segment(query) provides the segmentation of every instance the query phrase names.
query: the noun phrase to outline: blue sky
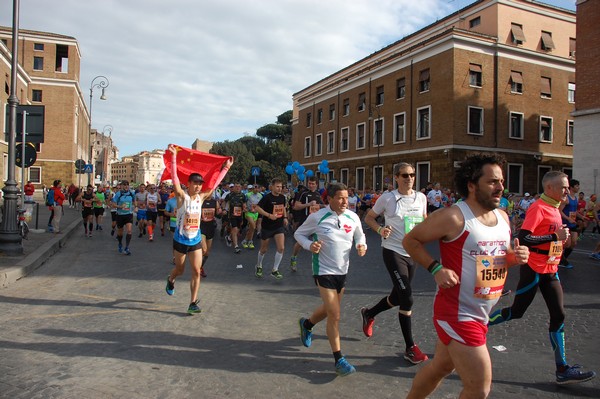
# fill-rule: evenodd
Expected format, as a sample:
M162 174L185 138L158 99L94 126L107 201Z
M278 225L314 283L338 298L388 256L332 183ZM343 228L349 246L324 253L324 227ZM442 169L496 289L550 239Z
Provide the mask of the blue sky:
M121 156L158 148L165 149L170 142L189 147L195 139L213 141L234 140L246 134L254 134L257 128L275 121L278 115L292 108L292 94L391 43L469 4L471 0L273 0L254 1L242 0L60 0L20 0L20 28L69 35L78 39L82 55L80 86L88 101L91 82L95 76L104 75L109 79L106 101L99 101L99 91L94 92L93 127L101 131L108 125L113 126L112 134ZM12 26L12 0L0 1L0 25ZM574 10L574 0L547 0L546 3Z

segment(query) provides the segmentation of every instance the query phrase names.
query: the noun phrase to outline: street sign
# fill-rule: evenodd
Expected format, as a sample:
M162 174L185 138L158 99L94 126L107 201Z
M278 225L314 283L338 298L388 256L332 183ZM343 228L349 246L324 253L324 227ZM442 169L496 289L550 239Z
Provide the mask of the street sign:
M27 112L26 118L26 141L32 143L44 143L44 130L45 110L45 106L41 105L17 105L16 116L16 136L15 138L16 142L22 142L23 118L23 111ZM10 107L6 107L5 139L8 143L8 134L10 130L8 124Z
M84 173L90 174L93 173L93 165L91 164L86 164L84 169Z
M76 172L80 173L84 173L84 171L86 164L84 160L83 159L79 159L75 161L75 164Z
M251 167L251 175L254 176L259 176L261 171L260 167L256 166L252 166L254 167Z
M15 156L15 162L16 166L20 167L24 166L26 168L32 166L35 162L37 158L37 154L36 149L34 145L30 143L26 143L26 145L21 144L23 143L18 143L15 148L16 149Z

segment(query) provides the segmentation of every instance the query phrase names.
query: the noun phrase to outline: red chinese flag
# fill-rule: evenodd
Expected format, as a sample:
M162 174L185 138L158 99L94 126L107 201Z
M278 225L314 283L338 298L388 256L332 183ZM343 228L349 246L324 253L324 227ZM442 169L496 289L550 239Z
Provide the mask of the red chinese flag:
M182 184L187 184L190 174L194 173L198 173L204 178L203 191L208 191L214 188L216 181L225 161L232 157L211 154L175 145L178 149L177 158L177 174ZM171 166L172 154L168 149L163 156L165 167L160 181L172 179Z

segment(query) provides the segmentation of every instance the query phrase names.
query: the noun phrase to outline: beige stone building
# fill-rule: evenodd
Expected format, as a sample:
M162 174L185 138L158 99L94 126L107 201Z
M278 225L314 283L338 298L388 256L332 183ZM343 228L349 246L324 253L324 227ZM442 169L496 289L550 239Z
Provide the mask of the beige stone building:
M470 152L493 151L505 155L508 161L505 172L506 186L512 193L540 192L541 176L552 168L572 174L573 121L570 114L574 109L576 20L574 12L541 3L524 0L480 0L432 24L309 86L293 95L292 159L315 171L323 159L329 162L329 177L360 189L368 187L382 188L392 180L393 166L401 161L415 164L417 172L416 188L422 188L430 181L438 181L451 188L454 169Z
M128 157L123 157L121 161L112 163L110 166L112 179L111 181L111 185L114 186L119 182L123 180L127 180L131 183L136 182L137 176L138 164L136 158L131 156L126 156Z
M18 47L19 66L17 88L17 95L20 105L43 105L45 109L45 129L44 142L36 145L37 159L34 165L26 170L25 179L30 180L40 189L43 183L48 186L56 179L60 179L66 184L78 182L79 176L75 174L74 161L81 158L86 159L90 147L89 116L80 85L80 50L77 40L72 37L58 34L28 30L19 30ZM0 126L5 127L7 102L10 92L10 83L12 55L12 28L0 27L0 73L2 73L3 88L0 92ZM0 151L3 157L2 168L2 185L7 178L7 142L3 134L0 141ZM21 171L17 168L16 177L20 182Z

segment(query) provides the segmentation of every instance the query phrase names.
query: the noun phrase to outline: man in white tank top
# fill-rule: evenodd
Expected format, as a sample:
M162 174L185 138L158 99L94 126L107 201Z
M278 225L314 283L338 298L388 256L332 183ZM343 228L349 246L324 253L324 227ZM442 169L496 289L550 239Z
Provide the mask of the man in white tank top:
M434 324L438 337L434 358L418 371L414 379L408 399L425 398L434 391L445 377L455 369L463 382L461 397L487 397L491 389L492 373L491 360L486 345L486 336L489 311L501 296L508 267L528 262L529 249L515 241L515 249L511 249L509 220L506 214L498 210L504 187L502 167L504 160L495 154L477 154L464 159L455 176L455 189L465 200L456 205L433 213L424 221L413 228L404 238L403 245L408 254L418 263L424 266L433 275L438 289L434 303ZM425 248L425 243L440 240L441 263L433 258Z

